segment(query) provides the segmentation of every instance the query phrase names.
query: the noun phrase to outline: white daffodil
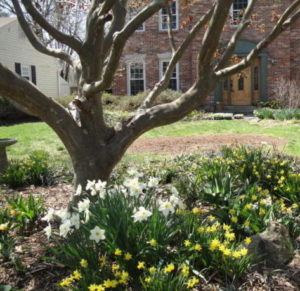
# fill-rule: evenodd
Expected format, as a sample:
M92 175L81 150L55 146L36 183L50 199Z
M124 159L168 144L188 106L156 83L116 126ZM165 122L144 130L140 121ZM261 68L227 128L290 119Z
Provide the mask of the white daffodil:
M77 187L76 191L75 196L80 196L82 193L82 186L79 184Z
M90 200L87 198L83 200L78 202L78 210L79 212L83 212L89 209L90 205Z
M96 243L99 243L100 240L104 240L105 238L105 230L101 229L97 226L95 228L90 231L90 235L89 239L92 240L96 241Z
M176 195L171 195L169 199L169 200L173 205L175 208L176 206L180 209L185 209L186 207L186 206L180 198Z
M128 189L131 196L139 196L137 195L142 194L144 187L145 189L145 185L144 183L140 183L138 178L136 177L131 179L126 179L124 182L124 184Z
M71 228L71 224L70 220L67 220L65 221L60 225L59 230L60 231L59 235L65 238L70 230Z
M143 207L139 207L138 211L137 212L136 210L132 216L134 218L134 222L139 222L147 220L152 214L152 212L148 210Z
M128 169L127 173L129 174L127 175L134 177L132 176L137 177L142 177L143 175L143 173L139 172L138 172L136 168L131 168L129 169Z
M177 187L172 186L170 189L171 193L176 196L180 195L179 194L177 189L175 188Z
M95 185L96 181L94 180L92 181L88 180L87 182L86 189L87 191L91 190L95 188Z
M89 221L90 217L90 213L89 209L87 209L84 211L85 219L85 223L87 223Z
M53 208L49 208L47 213L41 220L49 222L52 220L53 220L54 214L55 214L55 210Z
M80 218L79 214L77 214L73 213L70 219L71 225L72 226L73 226L77 229L79 229L80 225Z
M148 187L153 188L154 188L158 186L160 180L158 178L154 177L150 177L148 183Z
M99 197L103 199L105 197L106 191L107 182L105 181L102 182L100 179L96 184L95 187L96 191L100 192L99 193Z
M175 211L175 209L173 205L170 201L160 201L159 204L159 211L160 211L166 216L168 216L168 214L176 212Z
M63 208L65 209L60 209L55 211L55 215L56 215L61 218L62 221L64 221L70 218L71 214L68 212L67 208Z
M48 226L44 228L45 233L49 241L50 236L51 238L52 230L50 223Z

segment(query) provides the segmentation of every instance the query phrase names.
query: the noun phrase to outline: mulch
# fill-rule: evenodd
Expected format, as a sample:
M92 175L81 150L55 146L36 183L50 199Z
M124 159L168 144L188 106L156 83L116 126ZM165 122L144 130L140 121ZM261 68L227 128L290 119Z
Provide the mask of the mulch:
M242 145L250 145L258 147L267 145L278 150L284 148L288 141L286 139L268 136L260 135L230 134L222 134L218 135L208 135L183 137L175 136L152 138L141 138L135 141L128 150L129 153L153 153L158 154L162 153L177 154L194 153L211 150L216 151L225 146Z

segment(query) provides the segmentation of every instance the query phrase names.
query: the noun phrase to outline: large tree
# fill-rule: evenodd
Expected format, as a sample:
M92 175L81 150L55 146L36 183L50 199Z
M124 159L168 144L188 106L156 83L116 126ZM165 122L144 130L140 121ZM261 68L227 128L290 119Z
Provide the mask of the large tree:
M224 28L228 21L233 0L205 0L210 8L195 20L180 45L176 46L171 28L169 30L170 45L172 49L172 56L165 74L151 91L140 108L129 119L114 127L109 127L105 122L101 97L104 91L111 87L126 43L138 27L162 8L170 5L170 0L131 1L140 8L136 16L127 22L126 17L129 0L94 0L85 2L72 0L59 2L64 2L87 9L85 35L83 40L57 28L38 9L39 0L11 0L19 22L33 47L40 52L59 59L72 66L78 78L78 94L73 102L78 112L78 119L74 119L65 108L58 104L55 100L44 95L37 87L0 64L0 94L10 99L46 122L58 135L63 142L71 157L75 173L76 183L84 184L88 179L98 179L107 180L111 172L132 142L145 132L156 127L178 121L200 105L221 80L248 67L263 49L300 17L300 0L291 1L285 11L276 18L273 29L257 44L247 56L235 63L231 62L237 42L245 30L250 26L254 7L258 0L251 0L225 49L224 48L216 62L215 56L220 53L219 48ZM170 103L155 105L154 101L167 86L175 66L201 31L205 33L197 57L197 77L191 88L176 100ZM76 52L76 58L71 56L66 50L46 46L31 26L28 17L53 39ZM192 5L196 5L200 0L194 0Z

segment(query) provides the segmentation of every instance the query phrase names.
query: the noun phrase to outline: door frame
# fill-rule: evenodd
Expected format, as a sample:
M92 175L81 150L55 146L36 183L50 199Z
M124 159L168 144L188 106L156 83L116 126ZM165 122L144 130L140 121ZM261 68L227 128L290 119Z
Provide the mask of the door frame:
M259 88L259 101L267 102L268 98L268 83L267 85L268 71L267 65L268 56L267 52L264 51L258 55L259 63L260 63L259 70L260 73L259 78L260 85ZM247 56L252 49L256 46L256 43L252 41L248 40L239 40L236 46L235 53L238 57L242 57ZM219 104L222 103L223 99L222 86L223 82L220 82L215 90L214 95L214 99L215 103Z

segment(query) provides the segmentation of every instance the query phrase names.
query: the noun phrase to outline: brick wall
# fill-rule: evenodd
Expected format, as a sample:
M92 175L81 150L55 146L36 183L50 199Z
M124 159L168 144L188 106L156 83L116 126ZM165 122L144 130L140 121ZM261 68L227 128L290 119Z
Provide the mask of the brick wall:
M163 31L159 31L159 16L155 15L145 23L145 32L136 32L127 43L119 69L119 73L115 79L113 89L113 93L119 95L124 95L128 93L127 82L126 57L136 54L144 56L146 71L146 88L151 90L159 78L159 54L170 53L170 49L167 32ZM274 42L268 47L266 51L268 58L268 89L269 95L272 99L272 91L277 79L281 77L288 78L300 78L300 22L294 25L292 29L285 32ZM279 14L292 2L288 0L278 2L271 0L259 0L255 8L256 22L257 27L248 29L242 36L241 39L250 40L254 42L260 41L264 36L268 34L273 27L272 16L274 12ZM179 63L179 70L180 90L185 91L192 85L196 78L196 71L197 55L204 34L200 34L193 43ZM188 16L192 16L196 21L210 7L209 0L198 3L190 8L188 12L183 12L183 8L179 8L179 30L174 32L176 43L179 44L185 37L191 25L181 28L180 24ZM229 20L222 37L221 43L226 43L235 29L231 24ZM213 102L212 95L206 102ZM272 6L275 2L277 6ZM263 19L263 23L259 22Z

